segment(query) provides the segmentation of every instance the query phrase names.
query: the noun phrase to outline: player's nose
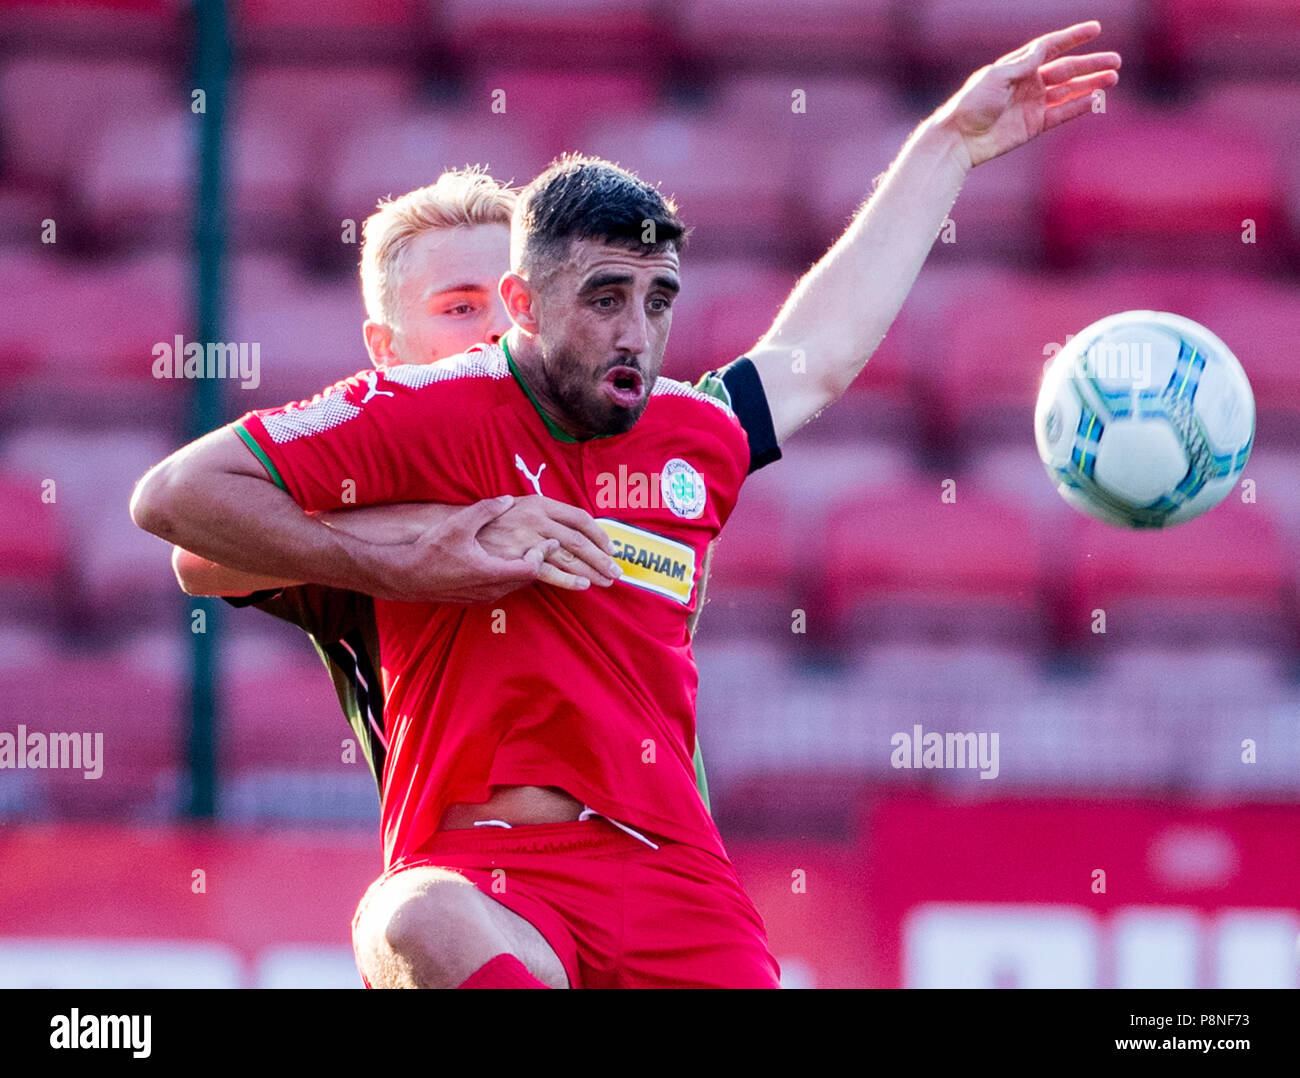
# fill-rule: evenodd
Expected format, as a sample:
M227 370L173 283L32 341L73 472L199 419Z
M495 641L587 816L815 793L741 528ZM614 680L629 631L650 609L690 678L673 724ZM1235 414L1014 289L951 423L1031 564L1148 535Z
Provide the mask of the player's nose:
M615 347L622 352L639 355L647 350L649 337L647 319L643 311L629 310L619 324Z

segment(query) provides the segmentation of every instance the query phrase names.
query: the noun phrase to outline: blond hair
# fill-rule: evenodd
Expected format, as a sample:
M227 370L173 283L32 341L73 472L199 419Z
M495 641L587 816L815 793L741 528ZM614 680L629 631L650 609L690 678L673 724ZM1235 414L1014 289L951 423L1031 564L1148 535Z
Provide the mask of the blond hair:
M413 190L395 199L381 200L377 210L364 221L360 271L364 302L369 320L385 325L395 325L400 313L399 288L402 258L411 241L424 230L463 227L484 224L503 224L509 227L517 196L516 191L499 183L479 167L444 172L433 184Z

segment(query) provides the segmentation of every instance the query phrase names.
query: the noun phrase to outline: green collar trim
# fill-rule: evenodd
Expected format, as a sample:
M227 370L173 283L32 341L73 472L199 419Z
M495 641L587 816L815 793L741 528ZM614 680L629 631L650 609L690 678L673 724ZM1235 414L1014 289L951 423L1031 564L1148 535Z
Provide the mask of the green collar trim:
M521 388L550 433L557 440L567 443L575 443L580 440L569 435L556 425L540 406L536 398L520 374L510 352L506 337L503 336L500 343L507 360L510 371L516 382Z

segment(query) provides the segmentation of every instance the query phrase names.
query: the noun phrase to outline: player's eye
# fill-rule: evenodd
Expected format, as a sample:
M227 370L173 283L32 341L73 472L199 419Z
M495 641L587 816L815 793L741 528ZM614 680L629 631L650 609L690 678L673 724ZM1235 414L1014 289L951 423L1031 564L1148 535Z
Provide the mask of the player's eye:
M665 297L653 297L649 302L650 309L656 313L663 313L670 309L672 305L671 300Z
M473 305L468 303L460 303L448 309L443 313L453 315L462 315L472 313L475 309Z
M602 310L608 310L612 309L616 306L617 302L616 298L611 295L605 295L597 297L593 302L593 305Z

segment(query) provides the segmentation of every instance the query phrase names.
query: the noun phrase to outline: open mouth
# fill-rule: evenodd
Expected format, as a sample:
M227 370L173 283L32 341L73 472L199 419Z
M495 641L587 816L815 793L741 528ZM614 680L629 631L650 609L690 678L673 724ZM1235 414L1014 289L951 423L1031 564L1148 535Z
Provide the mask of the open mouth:
M626 408L634 407L640 403L644 394L644 383L639 371L632 367L620 366L608 371L603 379L602 386L606 394L616 405Z

